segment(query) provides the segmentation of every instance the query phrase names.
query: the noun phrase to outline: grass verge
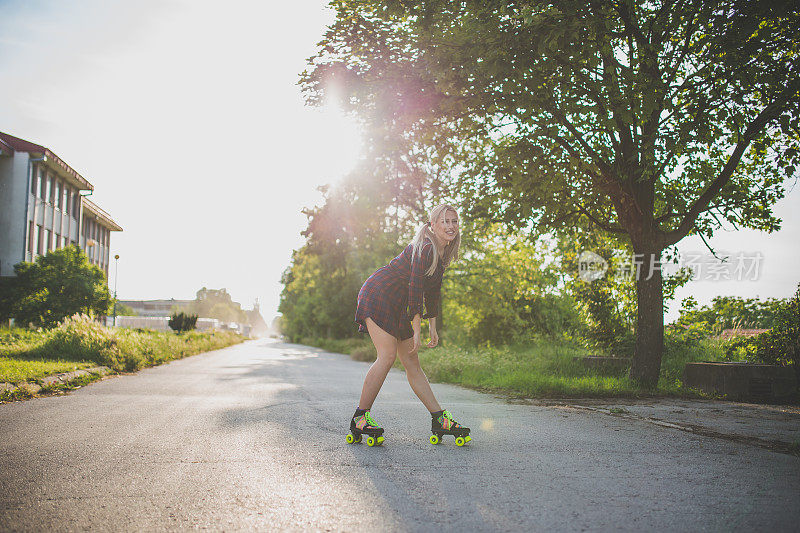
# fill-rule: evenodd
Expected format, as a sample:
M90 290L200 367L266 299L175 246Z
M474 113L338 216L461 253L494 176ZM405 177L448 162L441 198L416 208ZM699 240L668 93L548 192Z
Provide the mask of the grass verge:
M32 389L25 387L20 387L11 391L8 390L0 392L0 402L8 402L29 399L35 396L39 396L59 394L82 387L102 378L102 375L95 373L89 373L77 377L67 382L59 382L42 385L35 393Z
M35 359L31 360L6 357L0 357L0 382L9 382L13 383L33 380L50 375L82 369L97 366L89 362L78 362L58 360L41 360Z
M666 345L659 384L655 390L641 388L628 378L628 370L614 371L600 371L586 367L574 358L589 355L588 350L567 341L538 339L524 344L496 347L458 346L451 343L432 349L423 348L420 354L421 365L431 381L456 384L476 389L493 391L524 398L542 398L609 397L634 398L660 396L691 398L712 398L707 393L683 387L681 380L686 362L722 360L725 354L714 340L702 341L692 345ZM375 351L369 337L338 340L314 338L301 339L301 343L340 353L350 354L357 361L374 361Z
M76 316L67 319L51 330L26 330L18 328L0 330L0 382L31 381L51 374L99 365L108 367L117 372L132 371L242 342L246 338L231 332L203 332L193 331L180 334L139 329L107 328L86 317Z

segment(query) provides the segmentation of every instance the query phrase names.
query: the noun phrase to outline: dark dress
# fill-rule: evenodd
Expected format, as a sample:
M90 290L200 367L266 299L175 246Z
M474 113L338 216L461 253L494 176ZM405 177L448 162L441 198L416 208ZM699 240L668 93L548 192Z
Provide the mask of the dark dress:
M389 264L376 270L365 282L359 292L355 319L360 332L367 332L366 318L370 318L382 329L400 340L404 340L413 337L411 320L417 313L423 318L437 317L444 268L440 259L433 275L429 277L425 275L433 260L433 243L427 238L420 253L411 264L413 248L410 243L401 254L391 260ZM426 311L423 315L423 302Z

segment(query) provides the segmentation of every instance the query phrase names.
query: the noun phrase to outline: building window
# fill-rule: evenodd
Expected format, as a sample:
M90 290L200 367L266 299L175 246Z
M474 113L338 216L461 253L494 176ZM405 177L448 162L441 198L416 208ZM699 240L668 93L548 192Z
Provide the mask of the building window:
M35 196L37 194L37 190L39 181L39 173L38 168L35 167L32 173L31 182L31 194Z
M39 188L38 195L41 200L46 200L46 190L48 181L47 175L43 169L40 173L39 184Z
M44 241L43 234L43 228L41 225L37 225L36 237L35 248L37 254L42 256L43 252L43 245Z
M55 205L55 197L57 180L54 175L50 175L48 185L48 192L47 199L51 205Z
M61 199L62 198L61 191L61 180L54 178L54 192L53 205L60 209L62 208Z
M45 252L49 252L52 248L52 231L48 228L45 232Z
M67 214L72 214L71 202L72 189L68 186L65 186L64 191L64 209Z
M34 234L35 226L33 221L29 221L28 228L28 251L33 254L35 252L34 241Z
M65 248L69 245L69 241L68 236L64 235L63 238L63 247Z

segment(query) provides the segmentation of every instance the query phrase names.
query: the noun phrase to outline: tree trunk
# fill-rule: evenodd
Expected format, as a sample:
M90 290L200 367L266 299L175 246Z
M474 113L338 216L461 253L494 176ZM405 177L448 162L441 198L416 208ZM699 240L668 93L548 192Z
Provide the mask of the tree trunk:
M664 335L663 312L663 295L662 276L660 259L661 251L655 252L651 251L643 252L635 250L637 260L640 266L637 273L636 285L637 299L637 315L636 336L633 359L630 374L631 379L646 387L655 387L658 381L663 351Z

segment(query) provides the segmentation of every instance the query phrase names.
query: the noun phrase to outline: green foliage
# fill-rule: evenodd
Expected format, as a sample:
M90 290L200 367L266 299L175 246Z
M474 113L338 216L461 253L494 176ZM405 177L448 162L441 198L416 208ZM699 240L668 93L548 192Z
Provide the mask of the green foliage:
M710 306L698 307L696 301L691 297L684 300L679 319L668 331L668 342L684 351L691 351L701 345L718 355L713 360L736 361L793 366L799 373L798 356L800 352L800 286L797 293L789 300L769 299L765 301L735 297L716 297ZM766 332L756 336L735 336L729 339L715 339L724 329L758 329L769 328Z
M0 352L0 356L19 362L30 361L34 367L40 362L61 361L90 362L97 365L106 366L116 371L132 371L206 351L217 349L243 341L242 336L229 332L200 332L194 331L178 334L148 330L136 330L124 328L106 328L84 314L66 318L53 329L22 332L15 330L18 340L7 344Z
M37 347L36 352L41 355L50 354L69 360L78 361L89 361L115 369L124 368L125 356L120 349L119 338L111 328L104 327L86 315L75 315L65 319L56 327L52 329L45 343Z
M477 2L346 0L333 3L337 15L301 80L310 103L321 103L332 89L343 95L341 102L368 122L373 139L392 139L411 162L406 169L428 169L461 200L469 218L544 231L587 226L623 236L637 253L658 254L690 234L710 235L723 224L772 231L780 226L770 207L784 195L783 179L793 175L800 157L800 42L795 38L800 15L796 6L780 10L765 0L619 2L615 0L508 3L500 1ZM637 342L642 381L654 382L661 356L660 296L643 283L637 288L649 308L638 313L647 320L636 330L649 332Z
M181 311L172 314L168 322L169 327L176 332L180 333L196 329L195 328L198 317L196 314L188 314Z
M764 363L786 366L793 365L800 381L800 284L797 291L792 298L785 302L779 309L774 319L774 325L769 331L759 335L758 340L757 358Z
M367 277L401 251L403 246L399 239L397 205L392 205L385 191L376 190L370 184L372 175L360 169L336 189L322 188L325 198L324 205L304 211L309 220L308 227L303 233L307 244L293 252L291 264L282 277L283 288L279 310L282 314L281 330L289 339L296 340L306 337L323 337L334 339L351 337L356 329L354 318L358 291ZM406 223L407 230L414 227Z
M767 329L772 328L779 310L785 304L784 300L772 298L765 300L754 298L728 297L720 296L713 299L711 305L698 306L696 300L691 297L684 299L677 323L686 326L690 326L694 324L705 324L713 335L718 335L727 329Z
M13 317L18 324L50 327L67 317L77 313L83 313L97 317L107 315L111 299L106 283L105 275L100 268L90 263L86 255L77 246L67 246L36 258L35 262L22 262L14 266L16 276L4 281L0 289L4 292L0 299L3 309L0 313L3 319Z
M0 355L0 382L8 382L13 383L27 381L45 376L64 372L68 372L93 366L93 363L58 360L37 360L19 359L12 356L8 356ZM5 352L5 350L0 349L0 353Z
M446 320L449 339L470 343L499 345L526 341L537 337L568 338L576 335L580 326L574 300L559 289L561 277L556 264L552 262L553 251L551 243L546 240L534 241L522 234L506 234L497 227L481 228L464 227L462 231L462 259L452 265L447 272L443 285L443 314Z
M736 336L722 343L722 348L725 354L725 359L729 361L754 362L760 362L758 354L759 350L759 337L755 336Z

